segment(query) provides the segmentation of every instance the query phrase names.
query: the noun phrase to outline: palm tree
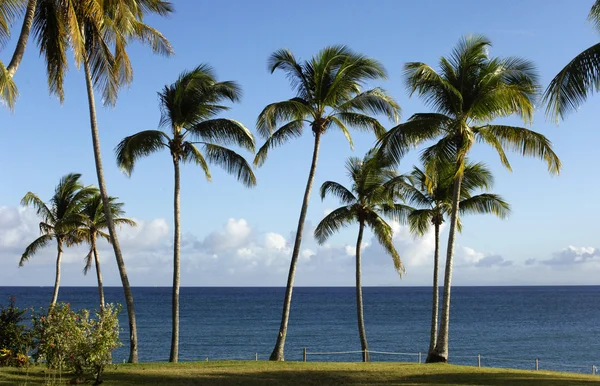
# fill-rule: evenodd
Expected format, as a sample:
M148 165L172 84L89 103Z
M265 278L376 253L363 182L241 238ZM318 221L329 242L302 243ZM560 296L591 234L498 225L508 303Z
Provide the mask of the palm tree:
M72 173L63 177L55 188L55 192L48 204L44 203L36 194L29 192L21 199L21 204L25 206L33 206L42 220L39 225L41 236L28 245L21 257L19 266L22 266L41 249L48 245L52 240L56 240L57 246L56 272L53 296L50 304L50 308L54 307L57 301L60 283L61 269L61 262L63 251L63 246L70 246L77 243L76 228L82 224L81 210L84 202L93 192L93 188L83 186L79 181L81 175Z
M102 165L99 135L96 114L94 88L99 89L102 93L104 105L115 105L119 89L132 81L133 74L130 61L126 50L128 43L135 40L148 44L155 53L169 55L173 52L170 44L158 31L145 24L143 20L146 14L156 14L166 16L172 12L171 3L161 0L38 0L33 27L41 53L46 57L49 90L58 96L62 103L64 96L63 83L67 65L67 50L71 47L77 66L83 65L87 91L91 133L98 184L105 210L108 228L123 287L127 308L130 337L130 349L129 362L137 363L138 357L137 330L133 297L115 228L109 208L108 194Z
M336 182L327 181L322 184L320 193L323 200L329 193L338 198L343 205L330 213L319 223L314 232L315 237L320 244L325 243L329 237L342 228L352 223L357 222L359 226L356 248L356 297L358 328L364 362L369 362L369 354L364 321L361 276L361 249L364 229L368 226L373 232L380 243L391 256L397 271L400 275L405 271L399 255L392 242L393 232L391 227L380 215L405 218L409 212L408 208L404 205L395 203L399 184L404 184L404 176L399 176L392 166L390 158L378 156L373 150L366 154L363 160L355 157L350 157L345 165L353 187L349 189Z
M99 254L97 248L97 242L98 238L102 238L111 243L110 235L105 232L108 225L102 202L102 198L99 192L95 191L93 195L85 199L81 213L83 216L83 223L78 227L76 232L78 241L87 243L90 249L85 259L85 266L83 271L85 275L95 262L99 294L100 310L104 309L105 302L100 265ZM117 197L109 197L110 207L114 224L118 226L122 225L137 226L136 222L131 219L122 217L125 213L122 207L124 204L116 201Z
M24 11L24 17L18 40L10 62L7 68L0 60L0 97L12 111L16 99L18 95L17 87L12 78L13 78L22 60L28 40L37 4L37 0L4 0L0 6L0 46L5 45L10 36L10 29L15 18L19 16Z
M344 46L331 46L322 50L309 61L298 62L290 51L283 49L273 52L268 61L268 67L272 74L277 68L285 72L296 95L291 99L270 104L263 109L257 120L257 130L266 140L255 157L254 164L259 167L264 164L269 150L301 135L305 126L309 126L314 136L314 144L312 160L297 227L284 300L280 327L275 347L269 359L284 361L284 348L287 331L295 272L301 244L305 219L319 154L321 136L330 129L337 128L342 132L352 147L352 140L348 127L374 132L379 137L386 131L378 120L368 114L382 114L397 122L400 108L395 101L380 88L361 91L361 87L369 80L386 79L386 72L379 62L354 52Z
M547 138L540 134L525 128L491 123L495 119L517 114L527 124L533 119L534 101L539 89L537 77L532 63L518 57L491 58L488 53L490 43L484 36L471 36L461 40L449 58L441 57L439 73L425 63L412 62L405 65L406 84L412 93L417 92L436 112L415 114L408 121L393 128L383 137L380 143L382 149L398 160L409 148L429 140L438 139L436 143L424 149L420 155L427 174L432 180L428 183L433 186L442 165L453 163L456 171L453 183L452 202L444 284L444 294L440 329L435 350L429 357L431 362L441 361L446 362L448 357L448 336L452 269L461 193L466 157L476 141L488 144L499 154L502 164L510 170L510 165L504 150L514 150L525 156L537 157L546 161L549 172L558 175L561 165L560 160L553 151L551 143Z
M545 91L543 97L543 101L547 104L546 113L557 120L559 118L564 119L569 112L576 109L587 99L588 95L596 91L600 91L600 42L585 50L570 61L552 80ZM596 0L593 5L588 16L588 20L592 22L595 28L600 32L600 0Z
M424 170L414 167L410 177L411 183L402 186L403 196L408 203L417 207L411 211L408 217L411 232L421 236L428 232L432 224L434 228L435 239L434 258L432 314L429 353L434 353L437 337L439 298L438 276L439 266L440 228L446 217L451 214L453 183L455 172L454 165L450 164L445 168L439 169L440 175L435 178L428 177ZM478 190L489 190L493 185L493 176L488 168L482 163L466 162L461 187L461 200L459 206L459 215L471 214L493 214L502 219L507 217L510 213L510 205L496 194L484 193L473 195ZM460 217L457 221L457 229L461 231ZM436 181L434 186L429 187L432 180Z
M167 148L172 158L174 169L174 260L172 306L172 336L170 362L178 362L179 322L180 250L180 163L194 163L202 168L207 179L211 180L208 162L221 166L245 185L251 187L257 183L251 168L243 157L225 146L234 144L254 152L254 138L251 132L239 122L223 118L214 118L218 113L230 109L220 104L225 100L236 102L240 98L241 90L235 82L230 81L218 82L212 68L204 63L192 70L183 72L175 83L166 86L159 94L161 113L159 126L171 131L171 136L161 130L147 130L124 138L116 148L117 163L130 176L138 159Z

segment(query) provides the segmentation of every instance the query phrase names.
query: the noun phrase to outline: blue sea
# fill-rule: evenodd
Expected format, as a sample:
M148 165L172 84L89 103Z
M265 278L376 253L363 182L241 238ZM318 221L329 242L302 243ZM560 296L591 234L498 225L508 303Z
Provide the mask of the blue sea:
M538 357L540 369L590 373L593 365L600 366L600 286L561 286L557 287L453 287L450 333L450 363L477 365L477 355L481 355L481 366L534 369ZM180 361L235 359L239 360L268 359L278 331L284 288L227 287L181 287L180 334ZM360 354L316 354L360 350L356 319L355 294L353 287L330 287L326 288L298 287L294 291L286 348L286 360L302 360L302 350L307 347L308 361L360 361ZM382 354L371 354L371 360L417 362L420 351L424 362L429 340L431 291L428 287L365 287L364 292L365 321L370 349ZM171 288L138 287L133 289L137 316L140 361L167 361L170 347ZM46 307L52 296L52 287L0 287L0 304L6 304L9 296L14 296L19 307L33 308ZM61 287L59 301L68 302L75 308L97 308L97 289L93 287ZM113 357L118 363L128 358L128 342L126 309L121 287L109 287L105 289L107 302L123 304L123 312L120 316L123 347L119 348Z

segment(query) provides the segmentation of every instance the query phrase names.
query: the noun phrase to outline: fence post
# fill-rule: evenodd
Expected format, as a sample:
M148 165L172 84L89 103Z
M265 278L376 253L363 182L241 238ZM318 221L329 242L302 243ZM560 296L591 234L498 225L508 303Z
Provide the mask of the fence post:
M538 371L539 369L539 359L536 359L535 362L535 370Z
M303 350L303 361L306 362L307 362L307 350L305 347Z
M258 361L258 353L255 353L255 361Z
M596 366L594 365L592 365L592 375L595 375L596 373Z
M422 363L421 358L421 352L418 353L418 359L420 365Z
M209 360L207 355L206 360L207 363Z
M479 369L481 366L481 358L480 354L478 354L477 358L478 364Z

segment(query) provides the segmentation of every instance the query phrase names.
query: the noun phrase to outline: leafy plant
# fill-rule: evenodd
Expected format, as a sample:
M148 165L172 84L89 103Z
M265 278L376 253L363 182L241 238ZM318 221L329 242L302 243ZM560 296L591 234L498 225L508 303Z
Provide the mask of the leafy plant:
M47 315L34 318L34 328L37 341L36 358L45 362L48 368L58 372L60 378L64 371L72 372L78 380L92 374L96 379L96 383L99 384L101 376L107 364L112 362L112 351L120 346L118 318L121 307L110 304L105 305L104 309L95 313L95 318L91 318L88 310L73 311L69 304L59 303Z
M15 304L16 298L10 297L8 307L2 306L0 313L0 366L9 366L24 367L29 360L26 354L31 346L32 342L30 331L24 323L26 310L19 309Z

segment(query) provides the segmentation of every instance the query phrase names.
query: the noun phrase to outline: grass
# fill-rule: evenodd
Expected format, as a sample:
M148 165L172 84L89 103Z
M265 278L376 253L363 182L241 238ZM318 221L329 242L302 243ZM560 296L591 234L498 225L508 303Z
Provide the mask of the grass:
M153 363L113 365L105 372L103 385L110 386L125 385L129 386L176 385L186 386L199 385L238 385L242 386L267 385L433 385L552 385L559 386L590 385L600 383L600 376L574 374L542 371L527 371L503 369L483 368L438 364L378 363L333 363L313 362L309 363L291 362L278 363L263 361L219 361L215 362L189 362L176 364L162 363ZM24 370L5 368L0 368L0 385L42 385L48 376L44 367L33 367L26 378ZM68 381L69 377L62 377Z

